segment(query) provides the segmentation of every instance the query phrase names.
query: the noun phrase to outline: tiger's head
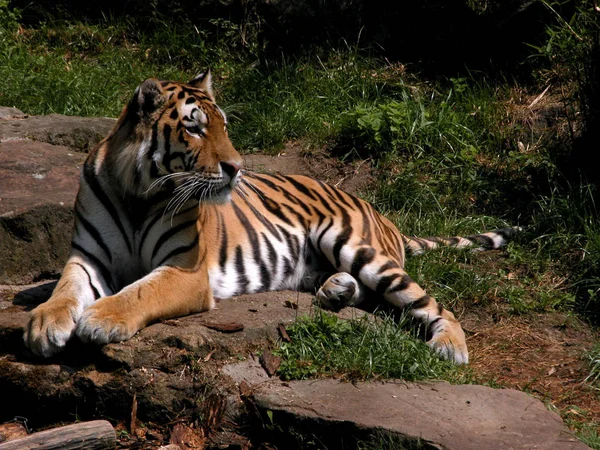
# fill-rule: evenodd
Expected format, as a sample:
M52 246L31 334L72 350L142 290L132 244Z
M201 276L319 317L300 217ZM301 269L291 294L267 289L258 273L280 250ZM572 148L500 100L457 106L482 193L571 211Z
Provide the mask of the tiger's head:
M215 102L210 75L208 71L185 83L162 81L152 78L145 80L136 90L132 98L123 110L116 127L106 141L109 148L118 147L115 151L109 151L107 155L123 189L138 197L147 196L166 191L173 192L183 199L196 198L200 201L223 202L228 200L241 175L242 158L234 148L228 136L226 115Z

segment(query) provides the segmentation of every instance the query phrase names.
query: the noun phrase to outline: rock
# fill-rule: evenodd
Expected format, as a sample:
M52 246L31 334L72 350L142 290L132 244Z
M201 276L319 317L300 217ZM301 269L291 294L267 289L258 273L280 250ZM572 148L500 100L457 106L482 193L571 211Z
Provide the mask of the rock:
M255 389L253 394L254 404L263 417L264 422L273 428L285 430L289 434L289 427L302 434L308 431L328 448L343 448L342 444L351 437L367 439L382 431L401 442L423 445L418 448L441 448L449 450L543 449L570 450L589 448L575 438L556 413L547 410L543 403L522 392L509 389L496 389L475 385L451 385L445 382L423 383L388 382L362 382L354 384L325 379L321 380L265 383Z
M255 361L253 354L278 338L279 324L289 325L299 315L312 313L312 295L288 291L244 296L219 301L215 310L154 324L144 329L129 341L98 347L83 344L74 338L67 346L65 351L47 360L34 359L23 344L22 335L28 319L27 311L48 298L55 284L51 282L22 287L14 286L0 286L0 393L0 423L19 415L27 417L35 427L70 420L74 410L82 420L105 416L129 422L134 393L137 399L137 416L141 422L169 423L176 417L211 417L216 426L219 419L226 412L228 417L240 417L242 404L235 379L244 377L241 372L234 376L235 370L221 371L221 367L245 361ZM242 324L244 329L233 333L226 333L206 327L204 323L230 323L235 321ZM261 374L246 377L250 383L259 382ZM297 311L285 306L289 302L298 304ZM268 377L257 360L262 376Z
M70 250L70 241L73 224L72 208L79 185L80 168L85 156L67 148L34 141L9 141L0 143L0 255L0 284L24 284L59 273L67 258Z
M53 114L45 116L33 116L19 115L20 110L8 111L0 110L0 118L6 118L12 120L0 120L0 142L30 140L68 147L75 151L87 152L109 133L116 123L116 119L106 118L93 118Z
M19 118L21 119L27 117L27 115L23 113L23 112L16 108L10 107L6 107L0 106L0 120L3 120Z
M269 376L260 362L252 358L248 358L246 361L225 365L222 369L222 373L232 378L235 382L240 384L244 382L250 385L255 385L269 380Z

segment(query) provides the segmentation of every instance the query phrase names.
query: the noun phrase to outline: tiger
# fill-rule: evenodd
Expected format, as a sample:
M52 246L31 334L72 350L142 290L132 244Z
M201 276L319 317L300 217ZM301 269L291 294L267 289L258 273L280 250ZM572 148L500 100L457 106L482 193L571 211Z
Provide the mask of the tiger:
M47 358L62 350L72 337L98 345L128 340L144 327L158 321L210 310L218 299L264 291L289 289L316 292L315 302L325 309L338 310L347 306L360 306L366 299L375 297L395 308L401 308L429 330L427 343L443 357L459 364L468 364L469 356L464 332L454 315L420 287L404 270L405 252L418 253L441 245L499 248L514 232L509 228L467 237L419 239L402 235L392 223L367 202L316 179L300 175L263 174L243 169L243 159L230 141L226 113L216 104L210 70L185 83L150 78L142 82L124 107L113 129L89 154L81 170L79 190L74 204L74 223L70 255L50 298L31 311L22 339L33 354Z

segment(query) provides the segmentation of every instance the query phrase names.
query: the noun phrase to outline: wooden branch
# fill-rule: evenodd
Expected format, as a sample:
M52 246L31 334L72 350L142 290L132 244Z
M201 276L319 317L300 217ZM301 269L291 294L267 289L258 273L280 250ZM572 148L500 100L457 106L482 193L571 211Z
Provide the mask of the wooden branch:
M83 422L34 433L28 436L10 441L5 443L0 443L0 450L76 450L84 448L88 450L100 450L115 449L116 445L116 433L110 422L103 420L97 420L95 421Z

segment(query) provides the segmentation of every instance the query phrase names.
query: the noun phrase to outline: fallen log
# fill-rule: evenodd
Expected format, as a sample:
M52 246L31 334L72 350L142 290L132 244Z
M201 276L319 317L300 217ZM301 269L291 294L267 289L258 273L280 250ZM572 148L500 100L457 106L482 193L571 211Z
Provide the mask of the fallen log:
M28 450L32 449L41 450L77 450L85 448L87 450L101 450L114 449L116 446L116 433L110 422L103 420L97 420L95 421L83 422L34 433L30 435L3 443L0 443L0 450Z

